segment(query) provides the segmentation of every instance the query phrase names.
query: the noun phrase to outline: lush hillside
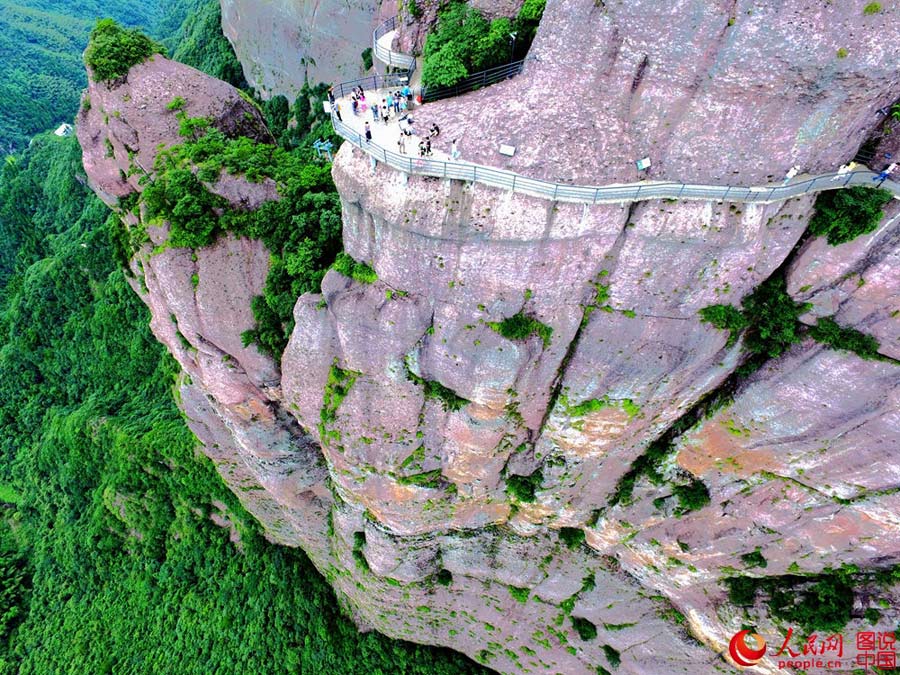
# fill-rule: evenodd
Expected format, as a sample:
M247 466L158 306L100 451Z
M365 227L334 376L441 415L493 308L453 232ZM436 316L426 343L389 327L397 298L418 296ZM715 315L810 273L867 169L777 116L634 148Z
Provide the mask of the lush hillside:
M117 264L108 231L116 219L81 183L80 151L75 140L43 134L24 155L6 165L0 186L0 250L8 251L3 269L13 271L2 291L0 315L0 498L4 503L0 543L0 673L355 673L457 673L470 671L463 657L359 633L340 611L335 596L300 551L268 544L205 459L198 459L193 439L173 402L171 388L177 367L147 329L149 317ZM232 544L229 530L211 522L213 513L230 519L241 544Z
M181 674L366 673L454 674L477 671L477 667L454 653L389 640L373 632L362 636L343 614L335 596L301 551L272 545L202 457L173 400L172 388L178 367L148 330L149 313L128 285L111 236L119 220L85 187L80 149L74 138L58 138L49 133L38 134L30 148L6 160L0 176L0 674L113 673ZM219 30L216 3L180 3L180 10L197 9L169 44L170 51L194 65L237 81L236 62Z
M0 67L4 74L0 87L0 96L4 102L0 112L0 148L7 152L13 148L22 149L31 136L72 118L77 107L80 91L87 85L81 55L86 46L89 33L98 17L111 16L127 26L141 26L155 36L173 35L197 0L110 0L81 0L74 2L63 0L0 0Z

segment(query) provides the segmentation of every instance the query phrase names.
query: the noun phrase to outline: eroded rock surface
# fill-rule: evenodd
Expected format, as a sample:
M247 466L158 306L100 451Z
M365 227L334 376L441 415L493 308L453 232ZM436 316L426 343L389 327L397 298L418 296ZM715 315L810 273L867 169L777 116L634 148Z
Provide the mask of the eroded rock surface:
M165 223L146 223L151 239L132 260L133 286L152 310L152 327L186 371L179 394L193 429L222 476L275 542L303 548L352 609L360 626L418 642L451 646L502 672L668 674L734 672L722 653L739 627L750 622L771 636L784 633L761 602L746 610L729 603L723 577L820 573L845 563L882 569L900 562L898 429L897 206L891 203L877 231L835 248L804 235L814 203L808 197L770 205L663 202L590 206L556 203L459 182L403 176L345 144L334 159L333 175L342 199L345 251L375 268L378 280L366 285L330 270L320 291L297 299L294 331L280 364L243 345L240 334L254 325L249 303L264 285L270 256L261 242L226 235L200 251L167 248ZM623 166L650 148L663 176L755 183L799 160L807 168L832 168L849 159L873 123L866 108L897 94L896 42L874 34L897 13L893 3L873 17L842 5L793 2L772 9L683 1L661 12L658 4L550 0L527 72L508 83L421 109L421 120L440 119L446 139L466 125L465 149L484 154L519 132L520 150L510 164L533 176L566 171L594 182L631 177ZM78 131L91 184L114 207L142 186L129 173L133 162L151 175L157 144L179 143L177 121L164 104L181 94L191 116L246 120L256 138L268 139L254 111L232 88L158 57L135 68L121 86L92 85ZM884 360L867 360L806 340L745 379L733 375L746 356L743 343L701 321L697 311L710 304L739 302L772 274L784 275L791 295L812 304L804 322L825 316L878 338ZM656 440L673 436L658 485L638 477L629 498L614 499L622 479ZM234 177L214 188L233 205L249 208L278 197L273 185ZM870 625L862 617L868 601L885 600L877 627L891 631L900 618L895 590L880 588L858 597L850 630ZM530 104L560 80L604 103L584 108L544 95L539 117ZM710 501L695 511L680 508L676 487L702 480ZM518 314L541 323L528 336L504 337L500 323ZM731 399L706 417L698 413L707 394L728 390ZM741 556L762 555L767 566L749 567ZM584 620L597 629L597 637L578 635ZM832 52L844 41L850 54L836 62ZM631 75L649 57L636 86ZM134 227L141 212L122 215ZM688 418L680 436L669 429ZM776 671L766 660L757 672Z
M249 0L221 0L223 31L234 47L243 67L245 77L250 84L266 96L281 94L293 100L301 90L307 77L311 83L344 81L355 79L363 74L361 52L371 45L376 14L380 4L378 0L271 0L264 2Z

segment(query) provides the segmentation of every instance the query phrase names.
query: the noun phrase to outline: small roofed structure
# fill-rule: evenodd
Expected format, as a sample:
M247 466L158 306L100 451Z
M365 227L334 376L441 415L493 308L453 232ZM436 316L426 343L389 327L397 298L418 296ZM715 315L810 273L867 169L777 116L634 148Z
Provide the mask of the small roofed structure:
M63 123L55 130L54 135L61 137L66 137L71 136L74 130L72 126L67 123Z

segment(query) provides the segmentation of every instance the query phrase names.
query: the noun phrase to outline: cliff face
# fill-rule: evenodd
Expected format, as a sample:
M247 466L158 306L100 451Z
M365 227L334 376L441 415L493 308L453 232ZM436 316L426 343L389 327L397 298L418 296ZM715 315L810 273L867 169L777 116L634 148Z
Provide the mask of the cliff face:
M262 243L228 236L198 251L165 248L166 225L148 222L151 239L134 259L135 289L153 311L153 330L185 368L181 405L223 477L276 542L304 548L366 626L409 640L452 646L503 672L630 673L731 672L721 654L741 624L753 623L766 635L783 634L759 602L750 615L728 603L723 576L813 574L851 562L864 569L900 563L899 368L895 360L871 361L806 340L747 378L734 379L745 345L698 319L703 306L739 302L771 274L784 275L790 294L813 305L802 321L826 316L877 337L883 356L898 359L898 205L892 201L878 230L837 247L803 236L813 207L808 197L771 205L659 202L589 207L545 201L460 182L401 176L345 144L334 159L333 175L342 199L345 251L375 268L379 280L366 285L330 271L319 293L297 299L294 332L280 365L241 345L240 333L253 325L249 302L263 288L269 257ZM631 178L629 162L650 153L659 177L752 184L799 162L806 169L831 169L848 160L875 122L873 110L898 97L896 5L872 17L838 3L783 2L778 9L709 2L627 3L550 0L526 72L507 83L420 109L417 123L440 121L447 144L459 132L465 157L499 165L498 143L512 141L520 148L508 166L531 176L571 176L589 184ZM257 114L233 89L159 57L134 69L121 87L92 84L78 131L90 180L111 204L142 187L127 175L134 160L151 175L155 146L180 142L168 101L184 89L190 116L210 116L221 129L238 119L264 141ZM635 462L662 436L672 448L656 482L638 476L629 499L612 498ZM214 187L237 207L277 198L273 186L232 177ZM553 329L510 340L494 327L519 312ZM711 500L697 511L682 508L677 491L699 479ZM881 630L892 630L900 618L895 590L882 588ZM730 401L717 410L697 410L705 395L725 391ZM850 631L864 626L865 593L858 598ZM573 618L591 622L598 636L578 635ZM751 567L741 556L764 557L766 567Z
M375 17L379 4L378 0L273 0L265 2L242 0L222 0L222 27L242 64L247 81L265 95L284 94L292 101L301 89L307 77L311 83L351 80L361 76L363 71L361 52L371 46Z

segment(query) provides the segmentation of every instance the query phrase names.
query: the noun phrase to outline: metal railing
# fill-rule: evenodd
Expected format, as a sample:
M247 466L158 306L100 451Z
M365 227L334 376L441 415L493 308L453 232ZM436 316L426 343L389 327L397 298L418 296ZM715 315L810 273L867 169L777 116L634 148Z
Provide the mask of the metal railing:
M523 59L477 73L462 80L455 85L443 87L423 87L421 92L422 102L425 103L451 97L476 90L481 88L513 77L519 74L524 66L525 60Z
M631 202L658 199L687 199L755 203L767 203L781 201L811 193L857 185L873 186L875 182L895 195L900 197L900 183L882 180L878 174L868 171L823 174L810 179L786 184L752 187L688 184L673 182L647 182L601 186L584 186L533 179L505 170L464 162L439 160L397 153L365 140L363 136L331 113L332 124L339 135L376 159L398 170L411 174L468 181L552 200L587 204ZM397 19L395 15L377 27L373 33L373 52L379 60L394 67L407 69L406 73L372 76L335 85L334 90L338 99L348 96L357 85L369 90L402 86L410 82L416 63L414 56L391 51L378 45L379 38L396 29ZM513 77L523 70L525 59L474 74L453 86L425 88L421 93L423 103L459 95Z
M856 185L874 186L879 174L869 171L823 174L807 180L787 184L755 187L724 186L665 182L650 182L601 186L580 186L556 183L525 177L509 171L465 162L449 161L418 157L397 153L370 142L348 125L332 116L332 122L337 133L354 145L393 168L411 174L468 181L557 201L590 204L631 202L657 199L708 200L753 203L767 203L781 201L806 194ZM889 180L878 185L900 197L900 183Z
M393 74L389 75L374 75L334 85L332 90L336 98L343 98L350 95L355 88L359 86L363 87L364 91L370 91L383 88L388 88L401 87L409 83L409 77L405 74Z
M377 27L373 33L373 54L380 61L392 67L409 70L411 72L415 69L416 63L415 57L411 55L393 51L388 47L379 44L379 38L396 29L397 21L397 15L389 19Z

